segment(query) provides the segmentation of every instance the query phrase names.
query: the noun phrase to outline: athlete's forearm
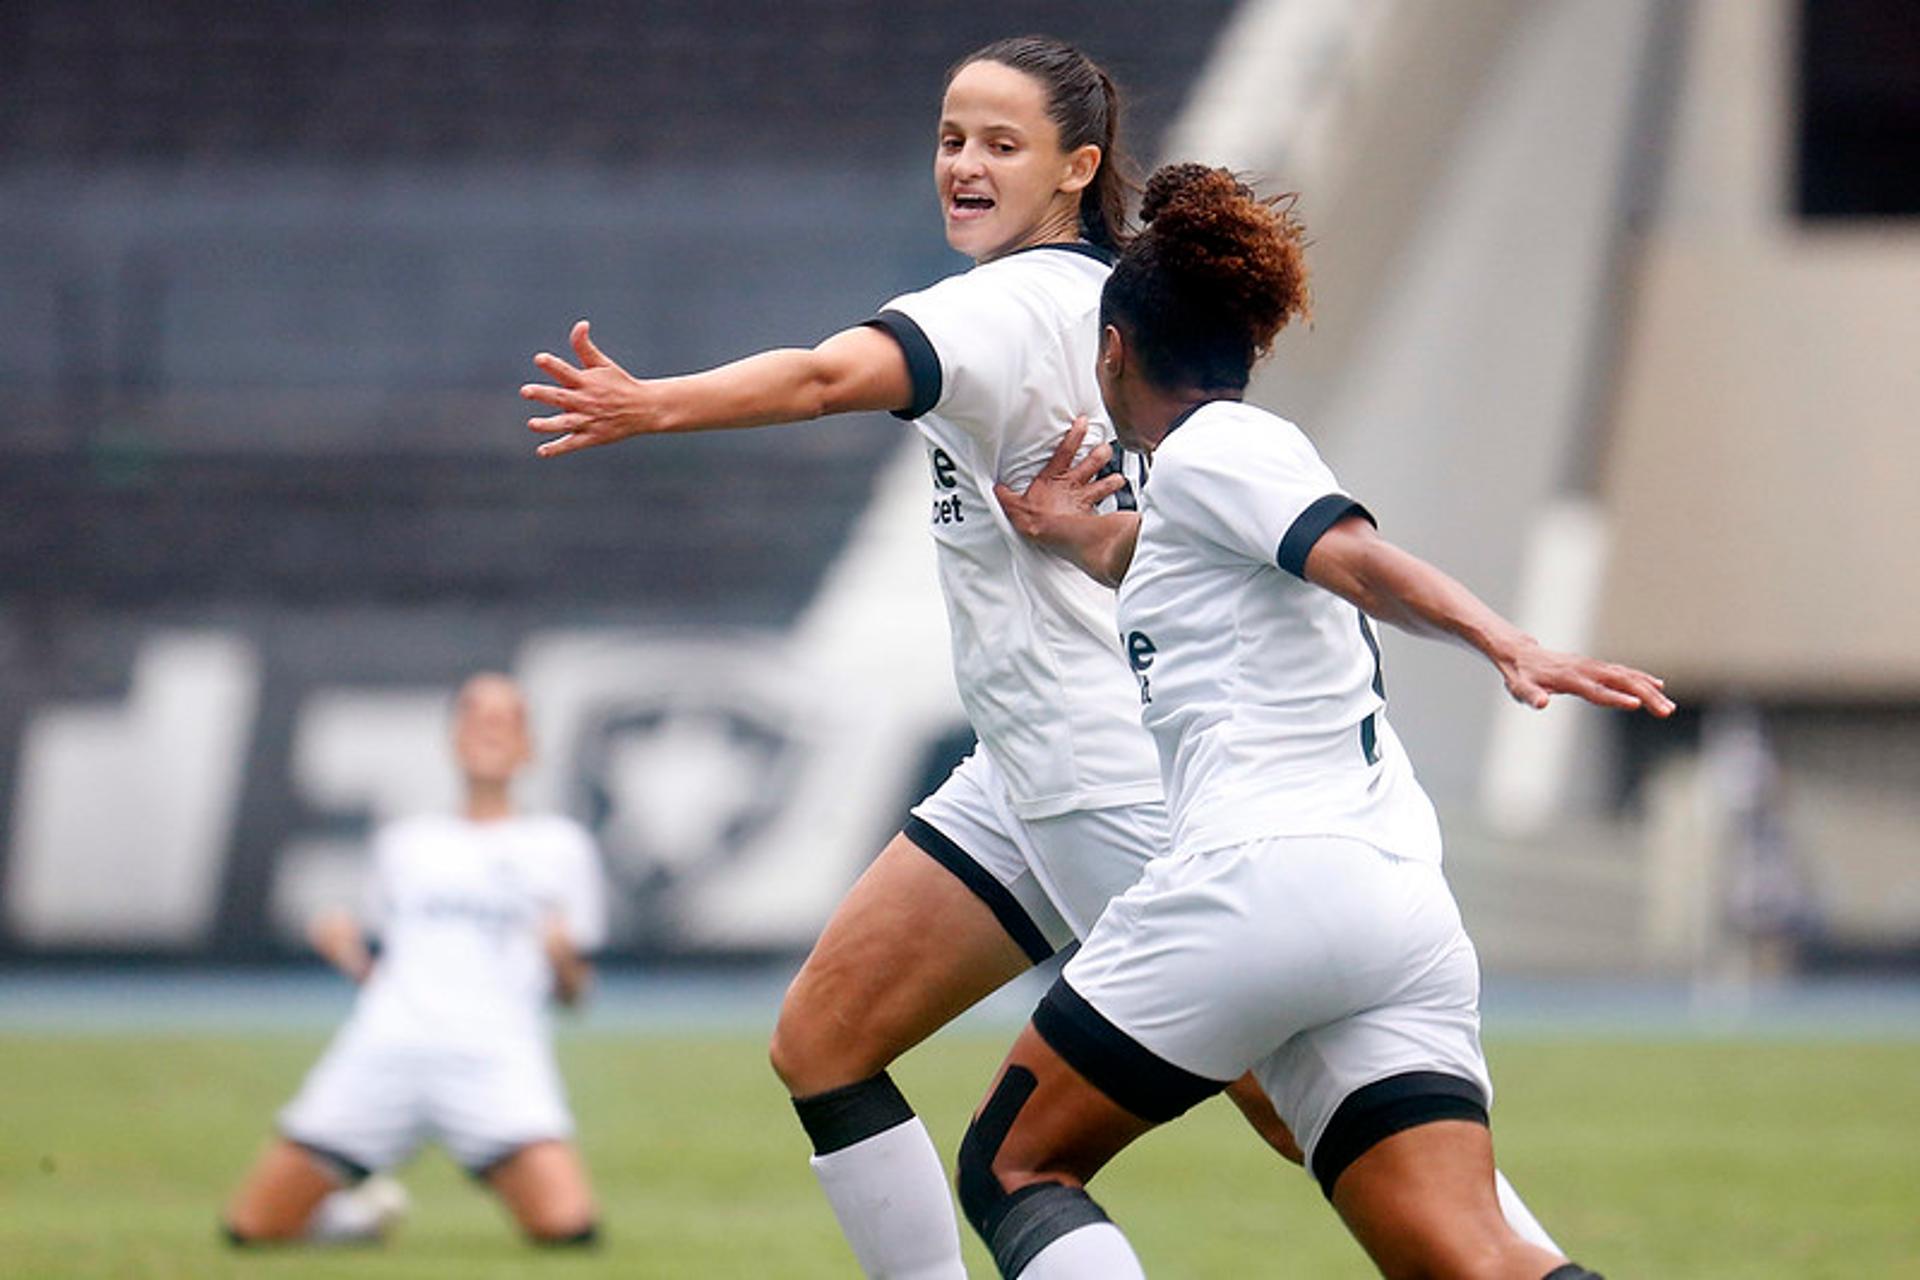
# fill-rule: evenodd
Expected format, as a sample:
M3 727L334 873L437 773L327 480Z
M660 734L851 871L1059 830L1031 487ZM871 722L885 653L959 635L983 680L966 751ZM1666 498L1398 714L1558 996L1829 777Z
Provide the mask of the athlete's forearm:
M556 963L554 967L555 981L554 994L558 1003L570 1007L580 1004L591 987L593 972L591 964L575 954L564 964Z
M1019 533L1068 560L1089 576L1108 587L1117 587L1128 569L1137 540L1140 520L1136 512L1123 512L1108 514L1069 512L1008 505L1014 501L1003 493L1002 502Z
M1509 670L1517 653L1536 643L1456 580L1434 566L1371 533L1370 528L1325 549L1333 554L1323 555L1318 545L1306 564L1308 579L1342 596L1374 618L1419 636L1455 641L1478 652L1503 671ZM1333 542L1332 532L1322 543Z
M1658 678L1634 668L1544 648L1444 572L1379 538L1370 525L1357 517L1344 520L1325 533L1308 554L1303 569L1308 580L1348 600L1373 617L1416 634L1454 640L1482 654L1499 671L1510 695L1525 705L1543 708L1553 696L1567 693L1604 708L1642 709L1657 717L1669 716L1675 707Z
M767 351L704 372L637 383L634 391L635 421L649 422L651 431L665 433L745 428L809 420L862 407L856 388L814 350L793 348Z
M562 921L556 918L548 922L542 937L543 946L554 976L554 997L563 1005L572 1006L580 1002L591 986L593 971L591 965L574 945Z
M543 352L534 361L554 382L523 384L521 396L559 411L527 422L532 431L550 437L538 451L549 458L642 435L755 427L849 411L904 409L912 400L913 384L902 349L894 338L872 327L855 327L833 335L814 348L771 350L699 373L655 379L637 378L599 352L582 321L571 336L580 367Z
M1073 517L1067 520L1075 548L1067 553L1084 572L1108 587L1117 588L1127 572L1137 543L1140 521L1138 514L1133 512Z
M335 910L321 913L310 922L308 930L309 942L326 961L354 982L363 982L371 971L372 959L360 926L349 913Z

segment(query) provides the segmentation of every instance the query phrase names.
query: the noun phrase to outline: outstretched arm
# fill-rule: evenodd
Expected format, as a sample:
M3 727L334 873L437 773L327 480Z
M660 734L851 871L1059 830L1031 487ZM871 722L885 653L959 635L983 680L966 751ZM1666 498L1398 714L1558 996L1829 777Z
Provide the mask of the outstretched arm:
M1346 599L1370 615L1416 634L1458 641L1484 655L1500 672L1511 697L1534 708L1544 707L1553 694L1571 694L1597 705L1627 710L1642 709L1660 718L1671 714L1675 704L1663 693L1661 680L1640 670L1544 648L1442 571L1381 538L1367 520L1351 515L1326 532L1307 555L1304 568L1306 579Z
M1129 567L1138 534L1139 520L1136 512L1097 513L1097 504L1126 485L1124 476L1099 474L1113 454L1109 446L1102 442L1076 464L1073 459L1085 435L1088 420L1083 416L1076 419L1048 461L1024 491L1017 492L1003 484L995 484L996 497L1016 532L1063 556L1103 585L1116 588Z
M342 973L356 983L364 982L372 970L372 960L360 923L345 909L334 909L319 912L309 922L307 933L309 942L320 955Z
M899 410L911 403L912 386L905 355L893 337L866 325L839 332L812 349L792 348L763 352L705 372L661 379L638 379L603 354L592 341L587 320L576 322L569 338L579 366L543 351L533 361L553 382L522 385L521 397L559 410L550 416L528 419L531 431L551 437L536 450L542 456L554 456L643 434L753 427L860 410Z
M553 969L555 998L563 1005L574 1006L580 1002L591 985L592 966L576 947L561 914L555 911L545 919L542 936L543 948Z

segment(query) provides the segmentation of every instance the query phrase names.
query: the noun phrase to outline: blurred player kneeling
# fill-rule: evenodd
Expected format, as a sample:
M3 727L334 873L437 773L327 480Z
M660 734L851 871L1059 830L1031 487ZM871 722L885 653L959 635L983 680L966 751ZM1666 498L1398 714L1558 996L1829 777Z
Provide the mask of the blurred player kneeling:
M519 815L512 809L511 782L532 756L526 709L518 688L507 677L484 673L467 681L456 698L453 749L466 789L462 814L404 820L377 833L366 925L382 942L377 962L369 951L362 923L343 911L324 913L310 925L309 938L324 957L362 986L354 1011L278 1121L279 1133L229 1202L224 1225L233 1243L374 1241L385 1237L406 1210L405 1190L385 1175L431 1140L497 1193L530 1239L543 1244L588 1244L596 1239L596 1213L552 1049L546 1009L549 996L570 1005L582 997L592 974L584 954L603 943L606 916L597 853L586 831L564 817Z

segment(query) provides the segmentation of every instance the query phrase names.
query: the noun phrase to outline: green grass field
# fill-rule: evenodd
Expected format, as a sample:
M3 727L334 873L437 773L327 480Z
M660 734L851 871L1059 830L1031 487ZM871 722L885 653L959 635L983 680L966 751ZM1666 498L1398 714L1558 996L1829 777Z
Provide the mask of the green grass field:
M415 1206L399 1240L381 1250L233 1253L215 1241L216 1209L321 1044L315 1037L0 1036L0 1274L9 1277L496 1277L848 1277L853 1264L807 1171L805 1145L753 1035L573 1036L562 1054L605 1213L608 1243L594 1255L552 1255L521 1247L495 1205L436 1153L403 1172ZM1500 1162L1565 1246L1612 1277L1843 1278L1920 1276L1920 1043L1681 1041L1639 1043L1611 1040L1494 1042ZM1267 1154L1219 1099L1129 1151L1094 1188L1159 1278L1360 1277L1372 1274L1307 1177ZM944 1036L895 1072L949 1154L1004 1042L977 1033ZM971 1271L985 1278L993 1269L969 1238Z

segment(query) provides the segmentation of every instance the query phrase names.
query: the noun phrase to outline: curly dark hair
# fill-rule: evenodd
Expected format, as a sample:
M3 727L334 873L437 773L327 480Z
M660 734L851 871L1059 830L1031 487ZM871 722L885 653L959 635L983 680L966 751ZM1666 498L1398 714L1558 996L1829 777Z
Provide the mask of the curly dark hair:
M1303 228L1293 214L1294 195L1261 197L1227 170L1189 163L1161 167L1147 181L1139 216L1144 227L1126 248L1102 292L1101 319L1129 335L1149 380L1164 388L1245 389L1252 366L1270 350L1279 331L1292 319L1311 315Z

